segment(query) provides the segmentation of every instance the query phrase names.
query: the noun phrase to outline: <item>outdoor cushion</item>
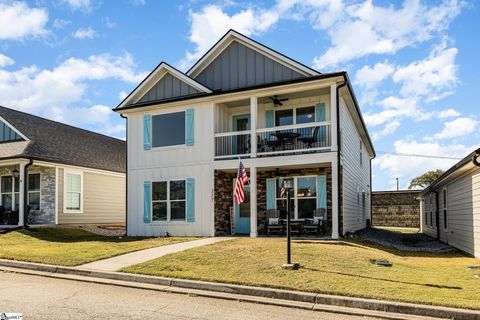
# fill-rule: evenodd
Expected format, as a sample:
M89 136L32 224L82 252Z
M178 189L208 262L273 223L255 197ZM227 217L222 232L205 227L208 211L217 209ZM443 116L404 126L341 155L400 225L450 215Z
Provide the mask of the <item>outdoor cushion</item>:
M269 218L269 225L279 225L279 218Z

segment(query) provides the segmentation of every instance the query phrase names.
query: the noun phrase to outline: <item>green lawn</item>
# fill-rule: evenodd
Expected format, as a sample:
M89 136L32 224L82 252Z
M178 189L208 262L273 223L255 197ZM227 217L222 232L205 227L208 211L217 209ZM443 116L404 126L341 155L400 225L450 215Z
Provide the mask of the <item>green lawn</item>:
M346 241L294 241L292 247L293 261L301 263L301 269L297 271L282 270L281 266L285 261L286 243L284 239L245 239L233 240L180 252L127 268L121 271L151 275L270 287L334 294L439 305L480 309L480 279L474 279L475 271L466 270L468 266L480 264L478 260L455 253L434 254L430 253L400 252L375 245L350 240ZM392 267L376 266L370 263L370 259L387 259L393 263Z
M138 250L192 240L195 238L180 238L176 237L162 238L145 238L123 237L124 238L99 236L77 228L33 228L29 230L14 231L4 234L0 234L0 258L66 266L74 266Z

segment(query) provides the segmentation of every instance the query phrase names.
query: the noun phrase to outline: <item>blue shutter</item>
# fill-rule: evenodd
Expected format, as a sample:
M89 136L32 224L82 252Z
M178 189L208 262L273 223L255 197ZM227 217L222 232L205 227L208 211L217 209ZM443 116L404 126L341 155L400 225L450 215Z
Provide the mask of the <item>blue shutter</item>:
M185 129L185 144L188 146L193 146L194 144L194 109L188 109L186 110Z
M144 150L150 150L151 148L151 115L147 114L145 114L144 117L144 136L143 134L144 142Z
M321 208L326 209L327 207L327 185L326 175L319 175L321 176L317 176L317 208Z
M266 122L266 128L271 128L275 126L274 110L267 110L265 114Z
M195 183L194 178L188 178L186 181L186 186L187 206L187 222L194 222L195 220Z
M315 107L315 121L317 122L321 122L326 121L326 115L325 104L323 103L318 103ZM318 131L317 137L319 141L324 141L326 138L326 128L325 126L321 126Z
M149 181L145 181L144 184L144 213L143 217L144 223L150 223L151 221L151 182Z
M275 178L268 178L270 179L266 179L266 188L267 196L266 194L267 209L275 209L275 195L276 183Z

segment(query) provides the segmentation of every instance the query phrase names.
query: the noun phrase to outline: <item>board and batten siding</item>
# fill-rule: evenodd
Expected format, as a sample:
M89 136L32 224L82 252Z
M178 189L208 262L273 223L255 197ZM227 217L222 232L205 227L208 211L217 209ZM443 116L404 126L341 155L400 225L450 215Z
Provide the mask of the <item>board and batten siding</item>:
M455 179L439 186L435 189L439 195L439 212L440 234L440 240L450 245L474 256L480 259L480 168L474 168ZM443 201L443 188L446 187L447 197L447 229L444 225L443 210L444 206ZM436 236L436 226L434 231L427 228L426 233L432 236ZM429 192L425 197L434 196L434 192ZM435 215L435 211L433 207L433 215Z
M194 108L194 142L192 146L183 145L155 148L144 150L143 143L143 121L145 112L128 113L128 225L127 233L132 236L164 236L167 231L170 235L181 236L193 235L202 236L214 236L213 199L213 186L214 122L214 103L209 103L194 105L187 105L164 108L159 107L153 111L147 112L152 116L183 111ZM174 221L170 222L155 222L145 223L143 219L144 201L144 182L187 179L188 178L195 178L194 194L195 222Z
M174 76L169 73L166 73L142 98L137 102L140 103L147 102L166 99L185 96L197 94L199 93L199 91L178 78Z
M125 175L94 172L86 170L76 169L75 172L83 171L83 209L81 213L76 213L64 212L64 179L65 173L70 170L59 167L58 172L58 224L106 224L125 223L125 192Z
M362 147L363 153L362 164L360 164L360 144L361 138L343 99L340 99L340 117L341 121L340 125L341 131L341 155L343 170L343 184L343 233L355 231L362 229L366 227L366 219L370 219L371 208L370 203L370 159L365 145L362 141ZM362 207L362 192L365 192L365 216L363 216Z

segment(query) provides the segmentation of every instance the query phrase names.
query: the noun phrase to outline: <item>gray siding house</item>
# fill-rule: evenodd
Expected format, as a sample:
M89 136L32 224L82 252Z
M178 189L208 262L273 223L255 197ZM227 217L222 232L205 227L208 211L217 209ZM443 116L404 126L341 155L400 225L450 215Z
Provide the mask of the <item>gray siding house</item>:
M7 108L0 106L0 227L46 224L76 224L125 223L125 177L126 145L123 141Z
M480 259L480 160L480 149L477 149L447 171L422 192L421 203L421 228L423 232L465 252L474 256Z

